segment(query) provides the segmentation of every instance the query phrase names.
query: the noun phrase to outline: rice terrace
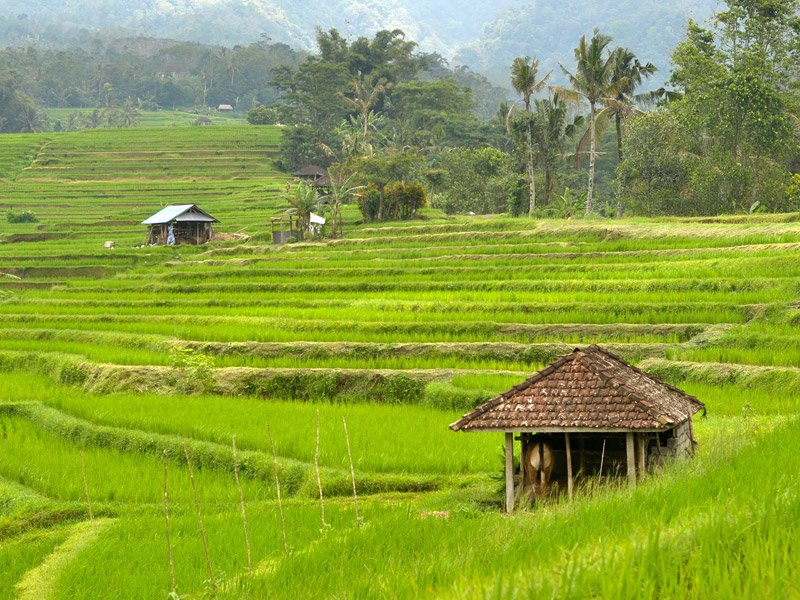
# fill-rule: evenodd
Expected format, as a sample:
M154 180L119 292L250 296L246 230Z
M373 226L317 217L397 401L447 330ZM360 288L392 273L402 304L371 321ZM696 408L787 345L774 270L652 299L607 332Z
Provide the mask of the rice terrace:
M795 214L728 217L600 220L533 220L496 216L449 216L429 208L413 221L362 225L356 206L344 205L345 239L272 245L269 218L287 208L286 176L272 167L281 128L217 125L6 136L0 148L0 200L2 211L33 211L39 222L3 225L0 244L0 598L167 598L172 587L186 598L340 597L795 598L800 595L800 519L798 398L800 394L800 223ZM561 357L593 343L705 403L693 421L694 457L643 472L634 487L608 457L603 474L576 472L572 500L555 480L547 496L504 515L503 435L454 433L447 425ZM247 232L247 240L224 235L204 245L146 246L143 220L164 205L193 203L215 216L221 233Z

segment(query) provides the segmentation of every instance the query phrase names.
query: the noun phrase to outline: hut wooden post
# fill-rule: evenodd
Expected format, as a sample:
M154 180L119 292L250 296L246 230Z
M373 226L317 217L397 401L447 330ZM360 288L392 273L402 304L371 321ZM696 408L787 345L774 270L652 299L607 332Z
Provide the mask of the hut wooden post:
M628 481L631 486L635 486L636 482L636 466L635 457L634 436L633 432L630 431L626 433L627 472Z
M579 432L579 476L584 478L586 471L585 443L583 434Z
M568 496L571 501L573 494L573 478L572 459L569 433L565 431L566 464L567 462L567 480Z
M525 438L526 434L520 434L520 467L519 471L520 475L520 489L524 492L525 488L526 474L525 464L526 448L526 440Z
M513 510L514 499L513 446L513 432L505 432L505 475L506 497L506 512L510 514Z
M646 433L640 433L637 435L638 449L637 447L638 455L638 473L642 478L646 473Z

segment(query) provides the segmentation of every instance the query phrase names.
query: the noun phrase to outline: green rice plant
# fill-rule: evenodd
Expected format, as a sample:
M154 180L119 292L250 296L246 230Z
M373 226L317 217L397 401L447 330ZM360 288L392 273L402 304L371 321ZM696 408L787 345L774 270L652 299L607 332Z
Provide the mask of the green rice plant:
M0 541L0 600L13 600L18 597L15 588L27 571L36 567L61 543L65 540L68 534L68 527L58 527L53 529L32 531L10 540Z
M448 519L421 519L415 506L402 507L362 532L352 531L339 543L319 543L310 552L284 560L275 570L257 577L235 592L235 597L256 598L268 593L280 597L319 595L375 596L390 591L395 597L482 597L498 594L526 597L638 597L642 588L657 596L705 597L721 590L726 597L763 590L768 584L777 598L791 593L800 574L789 553L797 534L799 504L795 493L785 493L790 476L783 468L798 461L789 441L798 434L798 423L768 428L742 446L733 447L725 442L725 437L749 430L742 421L735 423L718 422L723 439L712 448L705 447L698 459L670 467L662 476L651 478L635 489L612 489L509 518L495 512L451 511ZM762 467L760 478L740 476L755 459ZM530 576L531 556L538 557L537 577ZM309 565L323 565L309 578Z

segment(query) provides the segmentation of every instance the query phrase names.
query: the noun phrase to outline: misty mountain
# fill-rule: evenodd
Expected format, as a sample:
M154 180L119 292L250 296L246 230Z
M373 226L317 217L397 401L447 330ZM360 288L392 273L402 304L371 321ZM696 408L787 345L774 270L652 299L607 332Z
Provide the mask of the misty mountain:
M10 20L42 22L93 29L122 28L131 33L230 46L260 40L265 33L273 42L282 42L301 49L313 50L315 27L336 28L347 37L369 36L382 29L403 29L408 38L419 42L423 50L438 52L450 58L460 45L478 38L485 23L490 22L499 11L522 3L517 0L496 0L492 3L468 2L461 0L372 0L365 2L354 0L332 0L325 2L310 0L35 0L31 2L16 0L0 0L0 13ZM0 38L0 42L9 43L14 41ZM0 37L4 28L0 25Z

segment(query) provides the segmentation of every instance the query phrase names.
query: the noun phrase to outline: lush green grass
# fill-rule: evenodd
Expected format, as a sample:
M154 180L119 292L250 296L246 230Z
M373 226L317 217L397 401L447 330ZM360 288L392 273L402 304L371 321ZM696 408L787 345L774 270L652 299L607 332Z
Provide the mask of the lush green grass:
M402 509L332 543L320 543L312 551L287 558L275 571L256 578L243 589L237 589L229 597L301 597L310 595L363 597L386 596L409 597L564 597L639 598L644 593L649 597L790 597L796 591L800 571L790 557L797 544L800 504L789 467L800 468L791 440L800 433L798 422L767 433L763 425L741 421L723 423L715 446L704 436L707 446L695 461L672 468L633 491L609 489L549 508L507 519L496 513L459 512L454 505L448 520L421 519L416 509ZM750 443L725 448L725 437L750 434ZM326 565L311 578L303 575L309 564ZM758 477L741 476L754 463L761 465Z
M5 542L0 541L0 600L12 600L17 597L14 586L27 571L42 563L46 556L55 549L55 547L65 539L67 535L66 529L61 526L47 530L30 532Z

